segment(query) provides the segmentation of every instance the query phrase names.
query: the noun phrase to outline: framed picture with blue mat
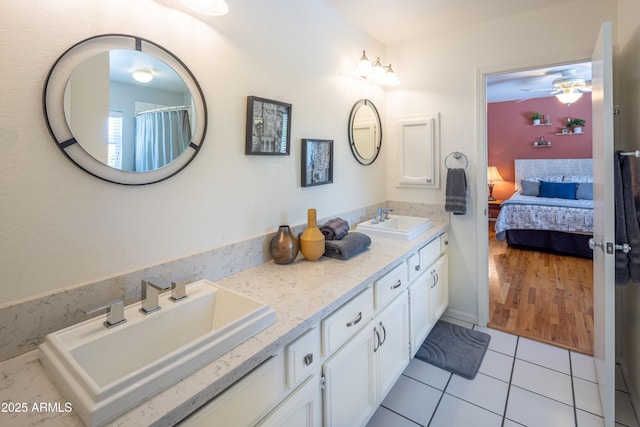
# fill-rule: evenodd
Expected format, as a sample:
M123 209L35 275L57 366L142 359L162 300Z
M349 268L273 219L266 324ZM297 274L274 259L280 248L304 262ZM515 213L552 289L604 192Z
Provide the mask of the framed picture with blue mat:
M491 338L488 334L439 320L436 324L418 350L414 357L467 379L473 380L477 374L489 344Z

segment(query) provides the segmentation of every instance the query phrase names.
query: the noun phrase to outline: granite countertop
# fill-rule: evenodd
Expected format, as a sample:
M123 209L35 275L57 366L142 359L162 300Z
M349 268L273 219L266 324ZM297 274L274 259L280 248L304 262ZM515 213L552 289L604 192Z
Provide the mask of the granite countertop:
M269 262L217 281L221 285L240 292L269 304L276 312L277 319L274 324L189 376L137 406L108 424L114 426L171 426L229 386L364 289L374 280L408 258L413 252L445 231L448 223L434 221L431 229L412 241L407 241L371 236L372 244L368 250L346 261L323 257L316 262L309 262L300 256L293 264L279 265ZM36 350L0 363L0 374L2 378L0 385L0 422L2 426L48 425L57 426L84 426L82 422L45 374Z

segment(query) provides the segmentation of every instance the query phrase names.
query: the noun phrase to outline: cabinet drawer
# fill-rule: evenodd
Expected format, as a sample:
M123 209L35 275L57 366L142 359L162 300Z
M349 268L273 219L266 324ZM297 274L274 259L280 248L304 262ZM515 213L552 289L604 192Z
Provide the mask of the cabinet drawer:
M408 268L407 263L402 263L374 282L375 309L380 309L393 299L397 295L407 288L408 282Z
M320 332L317 326L304 334L287 347L285 352L287 359L287 384L290 388L294 388L298 384L308 377L317 369L319 370L320 356Z
M321 323L322 345L322 350L325 356L336 350L360 329L369 319L373 313L373 289L369 287L326 318Z
M408 268L409 282L413 282L422 272L423 270L420 263L420 257L419 253L415 253L408 258L407 263Z
M284 389L283 361L282 352L279 353L256 368L234 384L228 389L181 422L180 427L206 427L214 425L248 427L252 426L270 410L274 407L277 402L283 397Z
M440 255L441 251L441 239L437 238L426 245L419 250L420 258L421 270L423 271L428 268L431 264L437 260Z

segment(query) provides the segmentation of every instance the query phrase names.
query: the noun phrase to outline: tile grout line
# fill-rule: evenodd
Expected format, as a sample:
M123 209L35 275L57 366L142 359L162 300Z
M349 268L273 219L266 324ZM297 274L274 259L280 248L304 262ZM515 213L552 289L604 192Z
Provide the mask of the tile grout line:
M573 371L571 352L571 350L568 351L569 363L570 372L571 384L572 393L573 405L574 419L575 427L578 427L577 412L576 402L575 391L575 387Z
M512 363L511 371L509 379L507 393L505 401L501 427L504 427L506 419L507 409L512 385L512 381L514 373L515 367L516 358L518 347L520 337L516 335L516 345L514 351Z
M443 389L440 397L432 413L428 423L427 423L426 427L430 426L441 403L444 396L445 392L451 381L453 376L453 374L449 374L449 379L448 379L446 384Z

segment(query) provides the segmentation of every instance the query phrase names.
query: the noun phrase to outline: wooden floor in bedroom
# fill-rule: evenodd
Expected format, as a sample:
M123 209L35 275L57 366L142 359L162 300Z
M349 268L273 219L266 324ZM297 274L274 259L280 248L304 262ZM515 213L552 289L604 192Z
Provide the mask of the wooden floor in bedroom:
M489 327L548 343L571 350L593 355L593 267L591 260L527 250L514 249L507 246L506 242L498 242L490 222L489 231L489 267L490 313Z

